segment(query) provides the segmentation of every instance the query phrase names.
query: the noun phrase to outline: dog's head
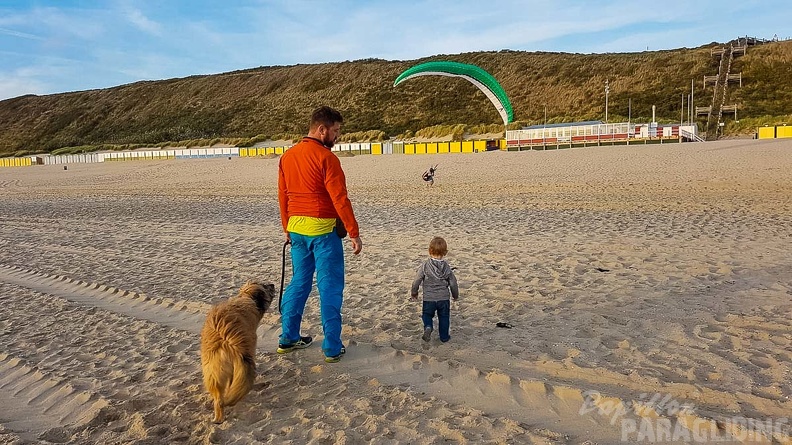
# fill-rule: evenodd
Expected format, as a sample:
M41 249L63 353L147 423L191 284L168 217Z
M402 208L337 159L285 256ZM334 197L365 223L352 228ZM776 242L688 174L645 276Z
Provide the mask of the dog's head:
M275 296L275 286L272 284L263 284L253 281L248 281L240 288L240 295L245 295L251 298L262 313L265 313L269 308Z

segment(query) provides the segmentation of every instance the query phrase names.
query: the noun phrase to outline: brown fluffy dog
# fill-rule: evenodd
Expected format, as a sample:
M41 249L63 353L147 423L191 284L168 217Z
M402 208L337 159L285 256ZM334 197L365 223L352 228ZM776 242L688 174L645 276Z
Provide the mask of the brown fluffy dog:
M249 280L240 290L238 295L213 307L208 314L201 335L201 361L204 384L214 401L214 423L224 422L224 407L234 406L238 402L249 392L253 385L255 377L255 358L257 338L256 329L265 312L269 307L275 294L274 284L263 285Z

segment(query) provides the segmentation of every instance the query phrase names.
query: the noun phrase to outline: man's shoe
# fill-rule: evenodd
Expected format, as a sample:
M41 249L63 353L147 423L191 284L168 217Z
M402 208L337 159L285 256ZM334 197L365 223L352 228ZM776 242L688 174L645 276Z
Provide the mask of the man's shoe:
M345 354L346 350L345 347L342 347L340 352L338 355L332 356L328 356L325 358L325 362L330 363L335 363L340 361L341 357Z
M430 341L431 335L431 334L433 331L434 330L430 327L426 327L424 330L423 337L422 335L422 340L426 342Z
M312 337L306 336L302 337L296 342L288 344L279 344L277 351L277 353L282 354L288 353L298 349L302 349L306 348L312 344Z

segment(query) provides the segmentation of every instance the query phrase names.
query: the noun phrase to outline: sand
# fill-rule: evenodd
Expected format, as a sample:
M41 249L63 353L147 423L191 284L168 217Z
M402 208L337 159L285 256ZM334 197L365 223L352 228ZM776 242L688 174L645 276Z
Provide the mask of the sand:
M0 443L158 444L175 443L413 444L456 443L705 443L723 439L739 443L790 443L792 332L792 141L741 141L476 154L360 156L342 159L365 246L360 256L347 255L343 337L349 352L339 364L325 364L319 345L287 355L275 354L280 321L276 312L264 316L260 330L255 387L220 426L211 423L211 401L200 385L199 332L209 305L231 296L249 278L280 284L283 239L278 218L276 186L277 160L249 158L128 162L0 169ZM452 309L451 342L421 341L420 303L408 302L409 286L433 235L446 237L462 295ZM303 333L322 337L316 295L307 305ZM434 188L425 187L419 176L431 164L439 164Z

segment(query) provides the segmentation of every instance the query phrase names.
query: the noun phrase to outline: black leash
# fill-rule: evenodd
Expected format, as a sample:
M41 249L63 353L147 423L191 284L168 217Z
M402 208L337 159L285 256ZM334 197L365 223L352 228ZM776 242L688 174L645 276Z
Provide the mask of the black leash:
M278 302L278 310L281 314L281 307L285 276L285 270L286 260L285 256L286 252L286 248L290 243L289 239L284 242L282 254L282 273L281 277L280 290Z

